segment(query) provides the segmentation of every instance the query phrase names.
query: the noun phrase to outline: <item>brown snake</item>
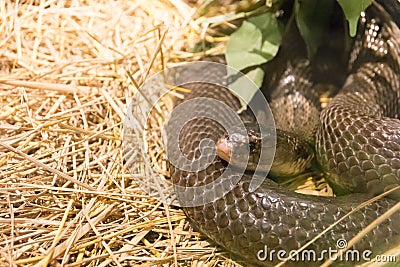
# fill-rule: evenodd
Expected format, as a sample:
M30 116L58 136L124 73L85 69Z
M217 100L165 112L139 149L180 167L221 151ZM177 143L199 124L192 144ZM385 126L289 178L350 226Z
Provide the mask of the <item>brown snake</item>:
M399 58L400 32L398 27L378 5L374 4L366 10L366 15L360 20L357 37L350 59L351 71L343 87L327 107L321 112L320 121L315 137L316 158L323 170L327 179L352 193L346 196L334 197L319 197L299 194L282 187L268 179L252 193L249 189L250 175L229 171L224 180L238 180L231 191L211 203L193 207L184 207L185 214L199 230L225 249L249 263L260 265L275 264L280 261L276 254L269 257L266 251L289 251L298 249L363 202L371 198L369 194L376 195L400 184L400 123L398 119L400 107L400 77ZM200 116L186 123L179 133L179 148L189 161L203 157L211 160L211 164L198 171L182 170L171 165L170 170L173 184L188 188L208 185L226 172L226 163L218 157L214 157L214 148L199 151L199 143L207 137L215 142L227 132L215 121L203 117L201 112L207 109L202 101L192 103L186 112ZM328 255L318 258L319 253L328 248L337 249L337 240L349 240L361 230L397 203L396 194L391 198L382 198L350 214L306 248L317 253L317 259L311 261L318 263L326 259ZM398 241L400 234L400 212L398 212L380 224L372 231L368 233L352 248L361 251L370 250L377 254L383 248ZM200 97L212 98L224 103L234 110L240 110L240 102L225 88L202 83L193 83L185 86L193 91L185 97L185 101ZM192 202L205 197L205 195L190 195ZM227 74L209 70L211 76L223 76ZM172 117L169 122L172 128L180 119ZM372 55L374 60L365 60ZM177 197L188 197L179 193Z

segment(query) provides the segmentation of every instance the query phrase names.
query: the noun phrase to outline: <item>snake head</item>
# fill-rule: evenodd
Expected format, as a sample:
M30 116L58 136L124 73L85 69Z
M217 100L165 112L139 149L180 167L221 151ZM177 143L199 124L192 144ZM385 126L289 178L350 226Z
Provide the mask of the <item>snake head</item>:
M216 148L217 154L219 157L233 166L244 168L249 171L255 171L259 163L262 146L262 139L259 127L256 123L244 123L245 128L238 126L233 128L228 131L229 133L222 137L217 141Z
M292 177L304 172L310 167L314 155L312 146L306 140L295 134L286 132L278 129L273 133L264 128L262 135L259 126L254 123L244 123L245 129L238 127L234 127L228 131L230 132L217 141L216 147L217 155L222 159L235 167L245 168L248 171L270 172L273 177ZM264 155L272 156L270 151L274 151L272 167ZM273 150L272 148L275 143L270 140L276 140L276 146ZM262 150L267 153L262 154Z

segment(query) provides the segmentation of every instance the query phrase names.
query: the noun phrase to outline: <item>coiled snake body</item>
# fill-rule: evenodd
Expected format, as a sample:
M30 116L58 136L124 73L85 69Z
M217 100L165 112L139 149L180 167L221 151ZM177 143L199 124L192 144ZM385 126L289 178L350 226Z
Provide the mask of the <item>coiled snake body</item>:
M267 252L290 251L299 248L352 210L364 201L370 199L370 195L353 192L369 193L376 195L400 184L400 123L398 119L400 103L400 73L399 69L400 35L398 27L376 6L371 6L360 23L358 33L350 59L352 70L340 92L321 113L319 125L316 134L316 157L329 180L353 193L349 195L337 197L318 197L299 194L288 190L267 179L253 192L249 191L250 175L243 174L232 190L214 202L200 206L184 208L185 213L199 230L232 253L239 256L249 262L260 265L276 264L281 259ZM371 222L397 203L395 198L382 198L352 213L306 248L316 252L315 263L327 258L326 254L319 258L321 251L328 248L337 249L338 240L349 240ZM189 121L180 132L180 148L188 159L206 156L205 152L200 152L198 146L202 139L209 138L216 142L225 132L219 124L205 118L199 118ZM396 212L393 216L381 223L372 231L366 234L353 248L359 251L372 250L397 242L400 235L400 212ZM226 163L217 157L205 169L193 172L178 169L171 166L171 174L174 184L187 187L203 186L215 180L225 171ZM208 97L223 101L233 109L238 110L241 103L225 88L203 84L191 84L192 93L187 96L187 100L196 97ZM187 112L195 113L204 108L201 102L195 102ZM239 175L232 171L227 178L234 178ZM214 72L209 75L225 75Z

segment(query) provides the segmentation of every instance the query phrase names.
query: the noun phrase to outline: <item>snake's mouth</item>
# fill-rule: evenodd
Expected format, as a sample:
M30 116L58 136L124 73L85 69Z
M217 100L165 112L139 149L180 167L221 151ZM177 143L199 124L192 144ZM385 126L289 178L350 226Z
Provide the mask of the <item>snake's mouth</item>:
M217 141L216 148L217 154L220 158L229 163L232 155L232 144L225 139L227 138L221 138Z

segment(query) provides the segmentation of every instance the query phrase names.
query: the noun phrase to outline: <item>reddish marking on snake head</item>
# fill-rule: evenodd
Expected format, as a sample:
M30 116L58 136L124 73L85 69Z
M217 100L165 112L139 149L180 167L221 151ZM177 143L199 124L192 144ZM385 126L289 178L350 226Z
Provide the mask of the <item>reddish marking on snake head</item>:
M227 138L220 138L217 143L216 146L217 155L222 159L228 162L230 161L231 157L232 149L231 144L225 139Z

